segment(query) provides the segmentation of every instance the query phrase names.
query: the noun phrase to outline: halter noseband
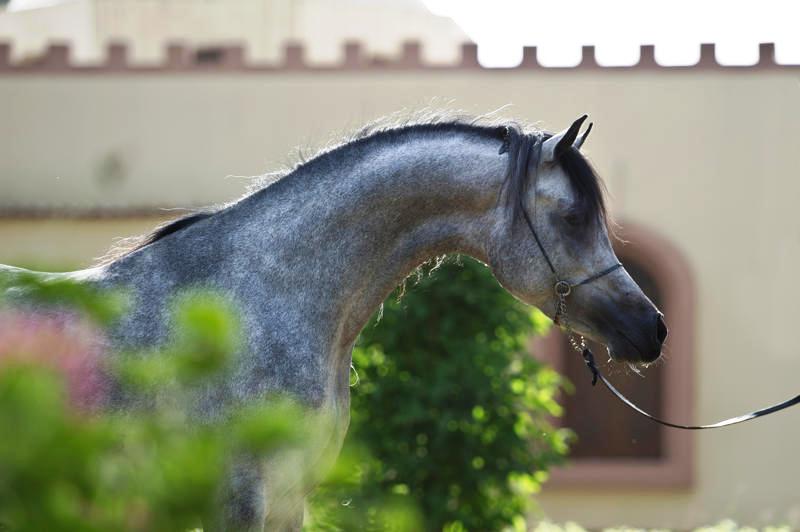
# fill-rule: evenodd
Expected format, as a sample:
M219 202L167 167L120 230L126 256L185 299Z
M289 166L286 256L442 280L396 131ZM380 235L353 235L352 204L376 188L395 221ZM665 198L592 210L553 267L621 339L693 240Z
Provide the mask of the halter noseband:
M638 406L616 389L600 371L595 362L593 353L586 344L585 338L573 331L568 321L566 300L575 288L585 285L601 278L623 267L619 262L578 282L572 283L561 278L541 241L520 197L519 206L528 227L538 247L556 281L554 285L554 293L557 301L553 320L566 334L571 347L582 355L585 363L592 375L592 386L596 385L598 378L608 390L627 406L639 414L653 421L665 426L687 430L700 430L725 427L754 419L800 404L800 394L781 403L740 416L731 418L715 423L703 425L687 425L674 423L660 419L645 411ZM536 143L531 151L535 153L533 163L537 169L541 150L541 139L537 139Z

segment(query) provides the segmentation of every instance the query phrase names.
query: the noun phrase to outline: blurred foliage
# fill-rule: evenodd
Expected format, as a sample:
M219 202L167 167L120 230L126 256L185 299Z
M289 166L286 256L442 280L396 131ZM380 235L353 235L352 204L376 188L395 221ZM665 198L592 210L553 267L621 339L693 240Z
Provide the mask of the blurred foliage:
M312 530L328 531L369 530L524 530L532 494L538 491L551 465L562 462L571 433L553 427L547 419L562 413L554 397L564 383L557 373L538 362L526 352L530 336L544 333L549 321L543 314L518 302L498 285L486 267L470 259L463 259L463 264L446 263L420 276L418 284L400 299L392 297L362 333L352 356L359 379L352 388L351 423L345 449L359 441L368 450L371 460L352 460L353 453L345 453L334 476L336 483L322 486L312 497ZM395 508L406 508L406 520L389 524L374 503L381 499L392 501Z
M199 526L201 517L210 515L217 490L229 458L243 452L267 453L287 445L296 444L302 436L295 421L303 414L287 402L269 401L237 411L221 420L198 423L189 419L191 390L226 372L238 340L238 324L225 301L211 294L191 293L177 300L174 309L175 333L170 345L156 356L151 353L131 353L113 367L90 367L107 362L110 357L92 357L86 348L102 339L101 328L86 325L87 320L97 325L108 325L124 306L124 296L95 293L86 286L54 277L44 278L24 272L0 290L14 300L35 303L37 310L0 303L0 529L14 531L164 531L185 530ZM148 402L148 408L121 413L76 407L70 399L74 383L96 382L82 372L98 370L117 377L118 385L145 396L153 390L170 400Z

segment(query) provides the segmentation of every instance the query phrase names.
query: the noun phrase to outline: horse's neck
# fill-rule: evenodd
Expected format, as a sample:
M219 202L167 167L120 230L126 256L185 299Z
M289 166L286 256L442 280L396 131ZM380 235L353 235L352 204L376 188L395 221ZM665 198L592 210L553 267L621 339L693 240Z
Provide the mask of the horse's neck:
M305 174L302 170L282 184L279 193L270 199L271 208L261 210L273 236L281 226L285 228L278 244L282 254L293 258L290 264L281 265L304 292L304 298L321 307L315 310L336 317L339 341L346 344L353 341L362 327L392 289L415 268L430 258L447 253L460 252L486 261L485 246L505 169L505 158L497 153L499 144L472 134L428 134L395 141L374 142L353 154L346 150L334 156L329 164L312 165ZM272 195L263 191L264 200ZM277 219L270 211L281 213Z
M142 292L141 301L161 301L179 286L208 285L239 298L255 322L279 328L283 336L293 333L316 346L348 347L391 290L418 265L441 254L459 252L486 261L486 248L505 172L506 157L498 154L499 143L472 133L426 133L374 140L344 148L313 161L269 187L216 214L118 260L103 270L105 283L132 285Z

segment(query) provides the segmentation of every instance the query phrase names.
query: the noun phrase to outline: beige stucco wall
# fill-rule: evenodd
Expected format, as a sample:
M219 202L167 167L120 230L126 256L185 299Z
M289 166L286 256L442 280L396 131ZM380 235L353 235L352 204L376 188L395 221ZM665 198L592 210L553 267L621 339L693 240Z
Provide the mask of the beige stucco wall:
M232 199L242 192L246 181L232 176L259 174L282 165L296 145L324 143L333 133L397 109L421 107L437 96L475 113L513 104L503 113L558 129L585 111L597 125L585 149L609 184L616 214L655 229L680 247L691 265L697 286L696 421L710 420L733 415L796 393L800 350L793 346L800 289L795 279L800 256L799 178L800 94L797 70L772 71L642 70L603 71L587 69L515 72L445 71L237 74L67 76L0 76L0 206L127 207L190 205ZM754 524L789 522L800 528L797 451L800 447L800 417L792 411L751 424L697 435L695 486L685 491L613 490L548 490L539 497L544 512L556 521L573 520L591 527L618 524L683 527L730 518ZM0 220L0 261L84 261L102 251L113 237L141 231L150 220L84 221Z

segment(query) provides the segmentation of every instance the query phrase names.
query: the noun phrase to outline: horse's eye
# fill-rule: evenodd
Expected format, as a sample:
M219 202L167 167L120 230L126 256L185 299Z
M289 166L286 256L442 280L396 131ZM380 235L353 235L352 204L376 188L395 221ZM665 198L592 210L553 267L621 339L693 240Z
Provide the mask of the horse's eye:
M564 220L569 226L576 227L581 225L581 217L576 213L572 212L564 215Z

